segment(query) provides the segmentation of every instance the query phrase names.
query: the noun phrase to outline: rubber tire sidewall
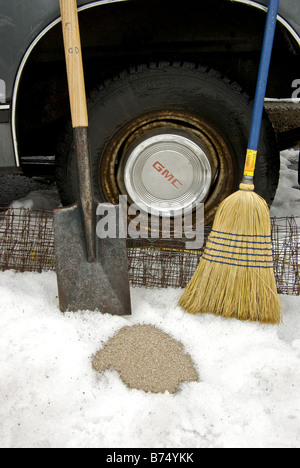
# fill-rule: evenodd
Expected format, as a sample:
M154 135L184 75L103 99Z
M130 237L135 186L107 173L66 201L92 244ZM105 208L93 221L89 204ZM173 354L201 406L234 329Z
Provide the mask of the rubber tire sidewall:
M236 167L227 169L235 172L235 188L237 189L243 173L252 113L252 103L237 84L231 82L216 72L187 63L174 65L160 63L141 66L124 73L93 91L88 102L90 150L95 195L99 201L106 201L101 187L99 174L101 162L106 146L122 126L143 114L164 109L188 111L204 119L216 128L226 141L234 157ZM265 113L262 123L258 156L255 174L255 191L271 204L275 195L279 174L279 153L273 128ZM59 156L61 173L59 186L63 204L74 203L78 198L78 181L75 149L72 144L72 130L68 126Z

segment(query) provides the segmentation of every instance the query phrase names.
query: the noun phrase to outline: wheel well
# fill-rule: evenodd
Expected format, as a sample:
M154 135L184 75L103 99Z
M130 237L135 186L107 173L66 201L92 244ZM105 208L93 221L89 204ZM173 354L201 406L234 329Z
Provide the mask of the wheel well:
M114 2L83 10L79 14L83 52L87 92L107 77L137 63L162 60L177 61L182 60L205 64L219 70L230 78L238 82L250 95L254 94L265 20L265 13L248 5L220 0L186 0L184 4L170 0L133 0L128 2ZM17 97L16 120L16 128L20 157L31 155L54 155L56 142L65 122L69 117L69 106L61 27L59 22L45 34L33 50L23 70ZM290 97L292 90L291 85L297 75L299 59L299 46L281 23L276 33L267 97Z

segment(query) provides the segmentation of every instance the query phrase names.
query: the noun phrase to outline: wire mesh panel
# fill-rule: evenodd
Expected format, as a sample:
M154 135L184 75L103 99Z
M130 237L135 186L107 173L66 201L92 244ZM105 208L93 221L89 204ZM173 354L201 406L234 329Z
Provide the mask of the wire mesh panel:
M271 218L271 226L274 266L274 271L277 284L277 289L280 294L300 295L300 238L299 227L297 224L297 219L293 217L288 218Z
M1 212L0 219L0 270L12 269L23 272L30 271L41 272L45 270L55 270L55 253L54 242L53 215L51 211L39 211L31 212L27 209L22 208L18 209L9 208L8 210Z
M142 238L139 242L128 240L129 277L130 281L133 286L157 287L164 288L168 287L179 288L184 288L192 276L199 263L203 250L193 251L185 250L184 242L176 240L172 240L168 241L159 239L154 242ZM130 244L134 244L133 248Z
M131 283L135 286L184 288L192 277L199 263L204 249L196 251L186 250L184 242L172 240L168 241L160 239L154 242L141 239L138 246L135 240L135 248L128 248L130 269L129 272ZM272 238L272 243L275 277L277 284L277 289L280 294L292 295L300 295L300 233L296 218L292 217L288 218L271 218ZM207 239L208 233L207 231L204 238Z
M31 212L25 208L17 209L11 208L0 213L0 267L2 271L10 269L23 272L28 271L40 272L50 270L55 271L55 253L53 219L52 211L39 211ZM154 287L163 288L171 287L176 288L184 288L190 280L198 265L204 249L196 250L187 250L184 239L127 239L129 270L129 278L132 286ZM274 269L278 292L282 294L293 295L300 295L300 235L298 226L300 218L271 218ZM205 240L209 233L210 227L205 227Z

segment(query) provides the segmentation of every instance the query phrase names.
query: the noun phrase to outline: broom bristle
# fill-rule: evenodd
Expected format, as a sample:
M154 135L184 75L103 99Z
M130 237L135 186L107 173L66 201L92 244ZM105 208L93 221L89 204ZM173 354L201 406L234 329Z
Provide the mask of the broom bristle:
M239 190L223 201L217 211L212 229L203 256L193 277L187 286L179 302L180 306L190 313L210 313L229 318L234 318L272 324L277 324L281 322L281 307L274 276L269 209L264 199L252 191Z

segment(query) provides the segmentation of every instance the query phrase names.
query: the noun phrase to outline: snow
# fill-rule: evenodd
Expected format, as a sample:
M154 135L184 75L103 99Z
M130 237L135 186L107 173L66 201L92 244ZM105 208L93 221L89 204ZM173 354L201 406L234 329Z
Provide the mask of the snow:
M88 311L62 314L58 308L56 275L52 272L37 274L8 271L0 273L0 327L1 331L0 354L0 448L7 448L258 448L300 448L300 297L280 296L285 310L282 325L272 326L226 319L211 315L189 315L176 306L181 290L150 290L139 288L132 289L132 317L116 317ZM183 343L194 362L200 377L199 382L184 383L176 394L153 394L127 388L114 370L96 374L91 365L92 355L124 325L147 324L155 325ZM297 152L290 150L282 153L282 171L280 185L271 214L279 216L300 215L297 205L300 197L296 168ZM29 196L26 201L33 209L33 197Z
M45 190L40 190L32 191L24 197L14 201L9 205L13 208L19 209L23 207L23 208L31 210L52 210L60 206L60 200L59 195L57 190L55 187Z

